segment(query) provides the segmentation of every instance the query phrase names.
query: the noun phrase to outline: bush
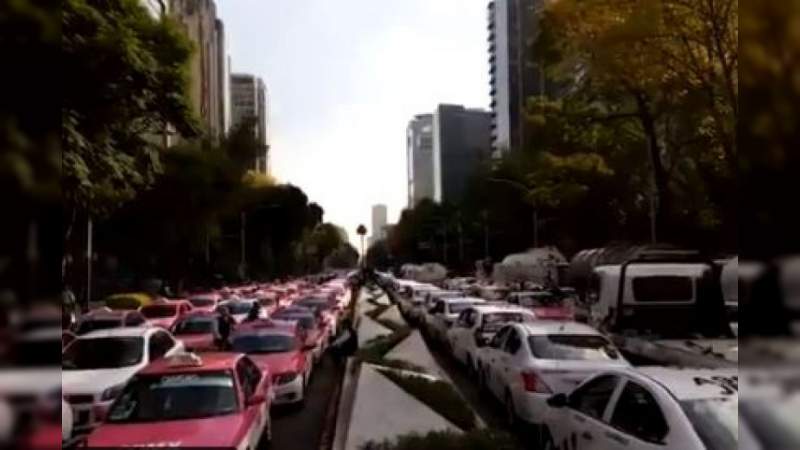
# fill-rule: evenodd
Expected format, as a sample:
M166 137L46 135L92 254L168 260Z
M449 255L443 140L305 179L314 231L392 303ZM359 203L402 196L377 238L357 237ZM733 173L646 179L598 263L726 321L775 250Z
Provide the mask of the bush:
M423 403L461 429L467 431L475 429L477 420L473 411L451 384L440 380L433 381L422 376L400 374L389 370L380 370L383 374L410 395Z
M369 442L363 446L360 450L516 450L521 449L512 436L507 433L497 430L477 429L465 434L437 431L425 435L413 434L400 436L392 440L388 440L381 443Z

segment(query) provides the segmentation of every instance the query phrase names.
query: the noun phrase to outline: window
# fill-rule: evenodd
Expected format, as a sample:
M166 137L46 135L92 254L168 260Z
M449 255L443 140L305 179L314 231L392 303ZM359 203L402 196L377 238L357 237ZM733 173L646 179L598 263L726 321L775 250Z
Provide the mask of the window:
M581 387L570 396L569 403L570 407L586 415L602 421L603 416L611 397L615 390L618 384L618 377L609 375L596 378Z
M174 345L174 341L169 335L164 332L157 332L152 335L149 344L149 353L150 361L154 361L163 357L167 352L171 350Z
M489 345L490 347L500 349L505 340L506 336L508 335L512 328L506 327L499 331L492 339Z
M477 313L474 309L471 309L466 311L467 316L466 317L466 325L469 329L470 328L474 327L476 323L476 319Z
M240 381L245 399L249 398L254 395L261 379L261 373L257 366L248 358L242 358L237 364L236 370L239 381Z
M648 391L636 383L628 382L625 387L616 405L611 421L612 426L644 441L652 443L661 443L666 436L669 429L658 403Z
M143 346L143 339L139 337L110 337L106 338L79 339L74 341L64 352L62 356L62 370L88 370L113 369L133 366L142 362Z
M522 342L519 336L518 332L512 329L505 343L505 351L510 354L516 354L520 348L522 344Z
M528 339L532 355L538 359L588 361L596 361L617 360L621 357L610 341L603 336L589 335L548 335L546 336L530 336Z
M471 310L469 310L462 312L459 316L457 322L457 327L462 328L469 328L468 320L471 312Z
M690 302L694 299L693 285L693 281L690 277L682 276L649 276L645 277L637 277L632 280L632 287L634 298L637 302Z

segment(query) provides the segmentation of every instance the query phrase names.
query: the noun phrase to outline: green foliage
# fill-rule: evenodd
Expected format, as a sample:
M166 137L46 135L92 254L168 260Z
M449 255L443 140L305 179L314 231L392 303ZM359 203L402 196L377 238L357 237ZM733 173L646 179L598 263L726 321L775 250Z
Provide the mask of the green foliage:
M401 374L390 370L381 370L381 373L391 380L407 393L426 405L446 419L464 431L469 431L476 428L477 422L475 414L463 398L450 383L439 380L434 381L421 376Z
M489 429L478 429L465 433L459 433L443 431L432 432L425 435L413 434L399 436L392 440L388 440L380 443L370 442L363 446L361 450L517 450L521 448L510 434L499 430Z
M62 186L66 207L88 211L91 216L107 214L133 198L141 190L153 184L157 175L163 170L160 160L158 138L169 124L185 137L197 135L197 122L191 110L187 93L188 79L187 65L192 51L191 43L170 19L154 20L137 0L66 0L62 5L62 63L59 75L65 88L62 97Z
M405 327L394 331L391 335L379 337L369 341L357 352L356 356L362 361L380 365L383 357L397 345L408 337L411 333L410 327Z

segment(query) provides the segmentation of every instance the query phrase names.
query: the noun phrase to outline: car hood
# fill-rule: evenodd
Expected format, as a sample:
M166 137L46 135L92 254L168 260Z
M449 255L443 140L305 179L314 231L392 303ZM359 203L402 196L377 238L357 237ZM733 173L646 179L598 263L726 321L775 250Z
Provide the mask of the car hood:
M263 370L268 370L271 375L277 375L285 373L298 371L298 364L301 360L297 353L291 352L279 353L262 355L256 354L249 355L252 360Z
M98 394L109 388L126 383L142 366L138 365L132 367L117 369L87 370L66 370L62 372L62 390L65 395L84 394Z
M103 424L90 435L88 442L90 447L180 447L184 448L193 447L235 447L244 431L244 419L242 414L233 414L228 416L215 417L202 419L128 424Z

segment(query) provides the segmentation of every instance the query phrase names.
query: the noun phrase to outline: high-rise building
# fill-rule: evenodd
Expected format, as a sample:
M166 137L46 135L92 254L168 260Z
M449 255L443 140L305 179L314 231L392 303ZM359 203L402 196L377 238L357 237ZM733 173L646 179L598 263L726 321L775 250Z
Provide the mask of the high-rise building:
M491 157L491 132L492 114L488 111L477 109L467 109L459 105L439 105L433 117L434 200L440 203L445 202L456 203L461 201L469 178L474 175L480 164Z
M540 32L540 19L542 8L552 0L495 0L489 3L488 18L491 108L493 113L492 130L492 146L495 156L499 156L511 149L520 149L528 145L527 129L523 112L528 97L545 94L553 95L557 90L557 86L548 80L541 65L532 59L533 46Z
M269 144L267 128L268 114L266 87L262 79L250 74L232 74L230 78L231 99L231 126L235 128L249 121L253 121L253 128L256 140L259 146L253 160L253 169L260 173L269 174Z
M433 114L419 114L410 121L407 130L407 154L408 208L412 208L423 199L434 199L433 148Z
M380 204L372 206L372 227L370 241L370 245L382 239L386 239L386 229L388 222L388 214L386 205Z
M226 129L224 107L226 100L225 80L220 78L225 71L223 66L225 59L224 36L224 28L217 16L216 6L213 0L169 0L169 14L182 25L187 36L193 42L195 49L190 62L190 96L192 104L210 138L219 139L223 137Z

